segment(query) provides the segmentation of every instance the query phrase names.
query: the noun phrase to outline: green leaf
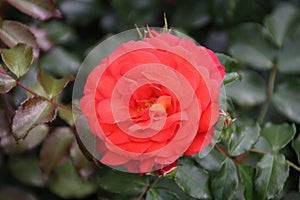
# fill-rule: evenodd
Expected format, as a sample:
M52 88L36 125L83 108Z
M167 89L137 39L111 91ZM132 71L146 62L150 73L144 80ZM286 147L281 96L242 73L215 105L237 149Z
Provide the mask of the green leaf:
M286 124L288 123L277 125L273 124L269 122L262 128L261 132L261 136L265 138L271 147L273 152L275 153L277 152L284 147L292 140L295 135L296 131L296 128L294 124L292 125Z
M141 192L149 185L147 180L145 176L141 176L138 174L129 173L118 171L117 171L110 169L104 169L104 168L98 171L97 182L100 187L111 192L124 194L125 193L138 194Z
M73 126L75 123L76 119L73 118L73 112L69 110L62 108L58 108L58 111L59 117L69 124L71 126Z
M79 59L72 54L65 50L59 47L55 47L57 48L54 48L42 57L40 61L40 65L42 69L52 75L54 75L62 77L68 76L76 73L80 65Z
M177 172L175 176L175 181L179 187L180 188L187 194L195 198L204 199L211 198L211 195L208 182L209 180L209 176L207 172L206 172L202 169L191 165L185 164L185 165L177 167Z
M273 65L274 53L274 48L270 43L267 37L265 29L261 25L253 23L248 23L241 25L231 31L231 39L232 43L229 50L233 56L238 60L257 68L257 69L264 70L270 69Z
M278 153L278 154L273 155L269 154L264 155L260 162L257 165L257 171L255 180L255 184L257 192L261 195L262 199L270 199L278 195L279 192L282 191L285 182L289 174L289 168L285 161L285 158L283 154Z
M300 123L300 108L299 104L300 100L300 95L299 91L300 85L300 79L293 79L286 82L279 84L275 93L272 100L273 100L274 105L278 111L290 119L298 123Z
M292 141L292 146L296 153L298 158L298 163L300 163L300 134L297 138Z
M44 89L47 94L48 94L50 98L53 98L62 92L62 91L66 86L69 82L74 80L74 77L71 75L67 77L65 77L61 79L56 79L51 76L49 76L45 73L43 71L39 71L38 76L38 80L41 85Z
M29 86L30 89L40 96L41 96L47 99L51 99L50 98L43 88L40 83L36 83L36 84ZM27 97L30 98L34 96L33 94L27 91Z
M91 194L95 191L96 187L95 188L95 183L91 181L83 181L76 171L76 170L69 159L67 161L56 169L55 170L53 174L50 178L49 185L49 189L54 193L63 198L73 199L74 198L80 199L85 197Z
M226 73L227 72L231 72L231 69L236 67L237 65L237 60L227 55L220 53L216 53L216 55L218 58L220 62L223 66L225 66Z
M74 38L74 32L71 27L61 21L51 21L41 24L41 28L46 31L49 38L54 44L59 44L69 42Z
M83 154L80 149L76 141L77 140L74 140L71 147L70 152L70 156L72 160L73 164L83 179L86 180L91 176L94 171L94 165L89 161L87 159Z
M167 200L165 199L170 200L180 200L180 198L173 192L167 190L161 189L157 189L151 188L147 193L146 200Z
M11 158L8 163L9 167L9 168L14 177L18 180L25 184L28 184L34 186L40 187L44 186L44 181L42 177L42 173L40 168L39 167L38 159L34 157L23 157L19 156L21 157Z
M56 5L53 0L7 0L9 3L21 11L31 16L36 19L41 20L47 20L51 18L58 18L62 17L62 16Z
M277 67L278 65L278 70L282 73L288 74L292 74L292 75L296 73L299 74L300 72L299 64L300 62L299 52L300 50L300 42L299 38L300 34L296 34L296 36L290 39L286 42L285 42L283 46L280 50L278 57L278 62Z
M7 186L0 189L0 199L3 200L13 200L17 199L24 200L38 200L33 194L25 190L21 189L17 187L9 186L11 187Z
M74 139L73 133L71 129L66 127L59 127L54 130L45 141L42 146L40 153L40 166L42 169L44 174L47 176L53 171L53 169L57 167L59 163L63 161L69 153L70 148Z
M37 146L44 140L47 135L49 131L49 127L47 125L41 124L30 130L26 138L22 140L18 141L16 141L12 134L8 134L0 140L0 145L3 149L5 153L10 154L16 154L21 153L27 150L31 150Z
M21 23L14 21L7 20L3 20L1 25L0 26L0 38L8 47L12 48L18 44L18 43L22 43L27 44L27 45L32 47L33 49L34 58L38 58L39 54L39 47L36 40L35 36L33 34L27 26Z
M210 171L219 171L220 168L226 157L215 148L214 148L204 157L202 157L201 153L197 155L193 156L193 157L196 161L197 162L206 169Z
M250 167L251 166L241 165L237 165L238 167L240 178L242 183L245 187L245 196L247 200L252 200L253 198L253 193L254 189L253 184L254 172L254 168Z
M226 158L221 167L220 171L216 173L212 181L211 185L214 198L217 199L224 200L231 199L238 187L238 178L237 169L234 163L231 159L227 158Z
M300 16L299 11L296 6L293 5L288 3L281 3L273 12L273 13L266 18L265 23L266 27L270 34L274 42L280 47L281 47L286 38L297 29L297 24L299 24L299 18Z
M3 60L6 65L10 70L12 72L19 78L27 73L33 61L33 51L32 47L28 46L25 44L17 44L17 45L10 49L4 49L1 51L1 55Z
M27 99L19 106L19 107L16 111L15 116L14 114L12 125L12 129L14 136L16 140L23 139L25 138L30 130L39 124L45 123L53 121L56 115L56 107L43 98L41 97L35 97Z
M232 84L238 81L242 80L242 76L238 73L237 72L233 72L231 73L227 73L224 78L223 83L225 86L231 85Z
M10 76L0 71L0 93L5 93L9 92L12 88L16 86L16 80L14 79Z
M226 95L231 98L238 104L242 106L253 106L261 103L264 102L266 95L266 88L264 80L260 77L258 73L257 73L253 71L245 70L240 72L239 72L243 78L238 84L236 84L230 85L226 87Z
M236 132L232 134L231 141L230 139L229 146L229 154L232 156L237 156L243 153L244 153L252 147L257 141L259 139L260 127L258 124L256 124L252 126L241 126L237 127Z

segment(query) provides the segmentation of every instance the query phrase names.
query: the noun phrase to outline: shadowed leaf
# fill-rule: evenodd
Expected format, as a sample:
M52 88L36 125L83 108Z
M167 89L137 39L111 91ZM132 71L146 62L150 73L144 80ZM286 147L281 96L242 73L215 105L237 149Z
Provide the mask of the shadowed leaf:
M238 167L240 178L242 183L245 187L245 198L248 200L252 200L253 198L253 194L254 186L253 188L254 176L254 168L250 167L251 166L241 165L237 165Z
M51 18L61 18L62 16L56 5L53 0L7 0L10 4L17 8L21 11L39 20L47 20Z
M0 38L8 47L12 48L18 44L18 43L22 43L27 44L27 45L32 47L33 49L34 58L38 58L39 54L39 47L37 43L36 39L32 33L27 26L19 22L8 20L3 20L2 22L2 26L0 26Z
M227 158L226 159L223 163L220 170L213 178L211 188L212 186L212 192L216 200L217 199L224 200L231 199L238 187L238 178L237 169L234 163L231 159Z
M207 172L206 172L202 169L191 165L185 164L185 165L177 167L177 172L175 176L175 181L179 187L180 188L187 194L195 198L204 199L211 198L211 195L208 182L209 178L209 176Z
M298 158L298 163L300 163L300 134L296 139L292 141L292 146L296 153Z
M43 172L46 176L47 177L57 166L60 163L64 160L69 153L70 148L74 139L73 133L70 128L65 127L61 127L63 128L56 128L49 136L45 141L42 146L40 153L40 167L42 168Z

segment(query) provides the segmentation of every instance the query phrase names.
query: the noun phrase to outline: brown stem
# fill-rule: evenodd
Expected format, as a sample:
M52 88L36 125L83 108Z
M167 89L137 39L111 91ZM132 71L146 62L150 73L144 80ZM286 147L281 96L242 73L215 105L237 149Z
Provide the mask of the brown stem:
M42 96L41 96L37 93L28 87L23 84L19 81L17 81L17 85L21 87L33 95L36 96L43 98L43 99L48 101L50 103L56 106L57 107L58 107L68 110L77 114L81 114L82 113L76 110L74 110L70 107L59 103L48 99Z
M156 185L156 184L159 180L161 176L157 176L157 178L142 192L144 193L140 193L142 194L135 200L142 200L143 196L155 185Z

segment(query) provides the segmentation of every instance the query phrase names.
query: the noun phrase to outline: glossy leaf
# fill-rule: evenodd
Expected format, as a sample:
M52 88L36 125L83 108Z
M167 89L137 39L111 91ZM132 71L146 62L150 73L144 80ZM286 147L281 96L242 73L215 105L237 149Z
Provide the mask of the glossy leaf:
M291 74L295 74L295 73L299 74L300 72L299 64L300 60L299 54L300 48L300 40L298 39L300 34L299 34L294 37L289 39L288 41L284 43L283 47L282 47L278 56L278 70L282 73Z
M266 88L264 80L256 73L252 71L245 70L240 72L239 72L243 78L238 84L229 85L226 89L226 95L231 98L237 103L242 106L253 106L258 104L264 102L266 94Z
M45 91L43 87L42 87L40 83L37 83L28 87L32 90L37 94L38 94L38 95L50 100L50 98L46 92ZM27 97L29 97L29 98L34 96L32 93L28 92L27 93Z
M297 28L297 24L299 24L300 17L299 10L297 7L291 4L287 3L283 3L276 7L276 8L271 15L266 18L265 23L266 26L272 38L276 44L280 47L288 36Z
M286 82L279 84L275 93L273 97L273 101L274 105L278 111L290 119L298 123L300 123L300 108L299 104L300 100L300 95L299 91L300 85L300 79L293 79Z
M27 150L30 150L34 148L40 144L44 140L47 135L49 131L49 127L47 125L41 124L30 130L26 138L22 140L18 141L16 141L12 134L8 134L0 140L0 145L3 149L4 152L8 154L16 154L21 153Z
M51 76L47 75L45 72L41 71L39 71L38 76L38 80L41 85L44 89L47 94L52 98L56 96L62 92L62 91L70 81L74 80L74 78L73 76L69 76L61 79L56 79Z
M175 181L180 188L187 194L195 198L204 199L211 198L211 195L208 182L209 180L209 174L202 169L188 164L185 164L185 165L177 167L177 172L175 176Z
M10 49L4 49L1 51L1 55L4 62L11 72L13 72L17 77L18 78L26 74L30 67L33 61L33 51L32 47L28 46L25 44L17 44L17 45Z
M9 92L12 88L16 86L16 80L14 79L10 76L6 74L5 74L0 71L0 93L5 93Z
M259 194L260 194L262 199L270 199L276 196L281 191L282 191L284 184L289 174L289 168L286 163L285 160L286 162L284 155L279 153L280 154L273 154L275 155L268 154L264 155L260 162L257 165L257 170L256 174L255 183L256 187L255 188Z
M14 158L9 159L9 168L14 177L18 180L26 184L39 187L44 186L44 181L42 177L42 173L40 168L39 167L38 159L35 157L18 157Z
M213 177L211 186L213 195L215 199L225 200L230 199L231 199L238 187L238 178L237 169L234 163L231 159L227 158L226 158L221 167L220 171L217 172L214 177Z
M28 99L24 101L16 111L15 115L13 118L12 129L14 136L17 140L25 138L30 130L39 124L50 122L55 118L56 114L56 107L52 104L50 103L46 100L40 97L34 97Z
M219 171L220 168L226 157L215 148L214 148L204 157L203 157L199 154L192 157L202 166L206 169L210 171Z
M269 122L262 128L261 132L261 136L265 138L271 147L273 152L275 153L277 152L284 147L292 140L295 135L296 131L296 129L295 125L284 124L276 125Z
M80 199L78 198L83 198L91 194L95 191L95 186L94 182L90 181L83 181L76 171L76 170L69 159L67 161L56 169L55 170L53 174L50 178L49 185L49 189L53 192L59 196L63 198L69 198L67 199L75 198Z
M80 65L80 63L78 59L72 54L65 50L60 47L56 47L51 50L45 55L41 58L40 63L41 68L45 71L52 75L54 75L62 77L68 76L76 73Z
M33 49L34 58L37 58L39 55L39 47L37 43L36 39L30 30L27 26L19 22L8 20L3 20L1 25L0 28L0 38L8 47L12 48L18 44L19 43L23 43L27 45L32 47Z
M111 192L124 194L125 193L138 194L144 190L148 185L148 182L145 176L141 176L138 174L129 173L118 171L116 171L112 169L103 169L99 170L97 182L100 187Z
M248 23L239 26L231 31L231 35L232 43L230 47L230 51L233 56L238 60L257 68L263 70L270 69L273 65L274 51L273 47L268 40L265 29L261 25L253 23Z
M69 153L70 148L74 139L73 133L70 128L64 127L59 127L61 128L56 128L49 136L45 141L42 146L40 153L40 166L42 169L44 174L47 176L57 167L59 163L63 161Z
M292 146L296 153L298 158L298 163L300 163L300 134L297 138L292 141Z
M92 162L88 161L81 151L76 141L77 140L74 140L71 147L70 152L70 156L72 160L73 164L83 179L86 180L91 176L94 171L94 166Z
M232 156L237 156L243 153L244 153L252 147L257 141L259 137L260 130L260 126L257 124L253 126L251 126L237 127L236 132L234 132L230 140L229 147L229 154Z
M10 4L17 8L21 11L39 20L47 20L51 18L58 18L63 17L55 4L53 0L7 0Z
M253 198L254 186L253 181L254 183L254 168L250 167L252 166L242 165L236 165L238 166L239 174L241 181L241 182L245 187L245 198L248 200L252 200Z
M233 72L231 73L227 73L224 78L223 83L225 86L231 85L232 84L238 81L241 81L242 80L242 76L238 73L237 72Z

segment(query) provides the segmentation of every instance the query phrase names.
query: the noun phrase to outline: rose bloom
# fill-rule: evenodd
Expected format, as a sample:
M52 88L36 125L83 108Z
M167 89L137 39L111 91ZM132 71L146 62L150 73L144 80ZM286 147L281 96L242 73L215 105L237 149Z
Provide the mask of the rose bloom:
M207 146L212 141L214 130L213 126L219 117L219 105L218 100L220 89L225 73L223 67L214 53L202 46L198 46L186 38L180 38L168 33L159 34L153 31L154 36L140 41L130 41L120 46L101 62L88 76L84 90L84 95L80 102L82 112L86 116L90 129L96 137L97 143L95 151L102 156L100 162L112 166L122 166L129 171L139 173L148 172L162 168L174 162L182 155L188 156L197 153Z

